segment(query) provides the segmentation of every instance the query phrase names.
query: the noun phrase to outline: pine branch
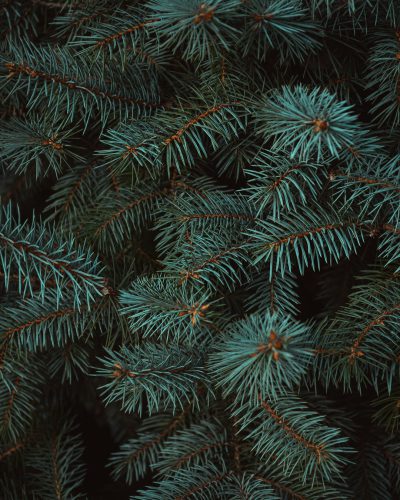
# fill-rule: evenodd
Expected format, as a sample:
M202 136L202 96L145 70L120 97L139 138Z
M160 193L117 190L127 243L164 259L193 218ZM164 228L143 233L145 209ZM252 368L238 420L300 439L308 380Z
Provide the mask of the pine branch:
M250 0L243 3L242 8L245 22L240 42L245 56L255 53L256 57L264 61L270 53L271 49L278 47L281 63L286 62L288 58L302 62L307 54L316 52L321 46L317 40L320 34L319 25L310 19L307 11L298 0Z
M30 356L26 359L20 358L15 358L11 361L2 359L1 363L0 382L1 387L0 396L0 435L3 442L10 440L17 443L12 451L9 450L6 456L22 447L21 443L24 439L32 423L35 411L40 400L44 378L44 367L41 361L36 357Z
M240 240L226 241L226 236L222 237L214 236L210 238L204 235L198 235L194 234L178 248L176 253L170 252L167 258L163 261L165 273L177 279L180 286L188 283L198 287L204 285L213 289L221 286L232 291L236 285L249 280L249 274L247 270L251 263L244 246L245 242Z
M53 23L55 27L57 37L63 39L72 40L78 35L84 33L94 24L105 19L112 14L115 9L119 7L119 2L110 6L106 0L99 0L95 2L86 1L82 6L82 1L75 5L71 5L67 12L61 13L54 18Z
M257 208L257 215L270 214L275 219L279 219L281 211L296 211L299 205L307 205L310 201L317 200L322 190L323 168L315 164L305 164L289 161L283 156L274 155L274 159L270 154L261 152L256 158L255 162L256 170L245 169L245 173L249 176L250 186L245 192L249 195L249 199Z
M2 227L0 234L0 261L2 270L4 274L4 288L9 289L9 277L13 272L18 271L19 280L18 291L22 296L33 295L33 286L32 279L38 279L40 283L39 297L44 300L46 293L46 284L49 279L54 280L58 304L65 294L65 285L69 285L73 291L74 305L78 307L84 302L89 305L100 293L104 285L104 280L100 275L99 261L84 247L75 245L72 236L68 239L60 238L53 226L46 226L41 222L34 219L30 222L23 222L18 214L15 218L12 213L12 206L9 204L0 211L0 220Z
M260 398L257 406L250 404L237 409L235 414L242 415L239 421L241 425L241 432L246 431L247 436L254 444L253 450L263 459L267 459L271 464L282 464L285 476L290 477L293 473L293 467L297 467L301 463L302 479L303 483L320 479L330 481L343 467L349 460L348 455L351 451L347 444L348 439L341 436L339 429L325 425L323 421L323 417L314 411L310 411L305 403L294 395L281 396L275 401Z
M53 173L59 175L64 168L73 161L78 161L82 158L72 150L69 138L75 134L76 129L65 129L62 123L57 123L48 116L41 117L34 116L27 119L15 119L7 123L5 128L0 129L0 158L4 161L7 170L19 175L32 174L32 169L36 179Z
M3 79L5 88L9 90L9 97L17 90L28 94L28 107L35 106L48 96L47 106L51 109L64 109L67 116L70 120L77 116L82 116L86 128L90 119L94 117L97 111L100 115L101 121L104 125L109 117L118 115L127 118L137 116L142 113L158 107L158 93L153 84L152 88L145 84L147 75L137 67L131 67L124 72L119 72L113 68L112 77L107 83L109 75L104 74L104 67L99 64L95 65L83 57L65 47L48 48L44 47L38 48L25 42L23 45L13 47L13 53L2 57Z
M352 107L343 101L338 101L334 95L317 87L310 91L304 86L298 85L293 88L284 85L280 91L274 91L269 98L267 97L264 107L260 110L256 123L265 138L273 140L273 149L277 151L287 151L291 158L296 158L301 161L309 161L314 158L319 162L332 157L338 157L342 150L349 147L358 148L355 139L360 139L362 128L357 122L357 118L353 113Z
M217 498L221 498L232 473L227 471L225 467L220 468L210 465L207 467L200 466L187 469L181 469L177 472L168 476L161 482L156 485L141 491L132 499L143 500L154 500L158 498L162 495L167 499L184 500L191 498L202 498L206 499Z
M398 322L400 311L400 305L399 284L397 280L384 280L376 281L376 277L373 273L363 284L358 285L350 296L349 301L337 314L331 321L329 325L321 325L320 329L315 331L315 343L318 347L316 353L320 359L315 368L318 378L323 374L324 383L329 386L334 380L336 384L342 383L344 387L350 387L353 379L360 390L367 384L372 384L376 389L383 376L389 390L391 390L394 370L399 354L397 335L395 326Z
M262 481L251 473L245 472L237 476L232 476L230 483L226 485L226 490L224 491L225 497L237 500L245 498L250 498L256 500L262 500L266 498L273 500L277 500L281 497L276 494L271 486L266 481Z
M385 217L387 213L398 213L399 202L400 198L400 181L398 169L399 158L397 156L389 159L384 157L368 163L364 162L359 168L353 169L349 172L336 172L332 173L332 189L334 193L335 199L347 206L353 205L359 211L361 216L379 220L382 216Z
M147 411L150 415L156 412L171 409L174 413L179 409L183 409L184 402L192 401L198 406L198 397L196 391L196 384L201 383L209 388L209 384L204 370L202 356L195 352L187 349L172 345L168 347L148 343L141 347L122 347L119 352L107 350L108 357L100 359L104 367L97 370L98 375L106 377L111 380L101 387L103 398L106 404L116 401L120 401L123 410L130 413L138 412L141 416L144 412L144 397L147 401Z
M160 278L150 278L146 277L135 280L127 291L121 292L120 299L122 306L121 313L128 317L131 331L140 333L145 337L153 337L178 340L187 338L199 341L203 330L211 323L214 316L213 311L214 306L210 299L210 293L206 290L189 286L183 286L172 280Z
M167 2L160 0L153 0L146 5L152 13L150 19L155 20L154 29L163 36L163 44L175 53L179 51L185 60L200 62L210 58L221 49L229 50L229 45L237 39L238 31L230 22L237 17L236 8L240 3L236 0L211 0L206 4L200 0L174 0Z
M43 429L41 436L32 448L31 447L27 456L27 464L29 467L29 479L33 493L43 498L55 498L59 500L66 498L76 499L79 498L79 487L82 483L84 478L84 469L81 461L83 450L80 439L80 435L76 431L76 427L71 420L66 420L63 424L55 425L50 425L47 429Z
M97 20L93 17L90 24L86 26L85 34L77 34L68 44L74 46L82 47L91 53L95 53L96 58L106 55L110 58L115 57L115 49L117 49L119 58L124 65L131 48L141 44L148 33L148 29L156 20L145 19L143 10L138 5L128 8L117 8L112 12L107 15L101 16L97 15Z
M119 174L132 171L132 176L133 182L138 182L140 174L143 170L147 173L154 179L159 175L162 165L160 155L160 150L159 139L156 131L151 123L143 122L139 122L129 126L123 125L116 129L109 129L102 138L102 143L109 149L102 149L99 153L104 159L104 165L111 168L112 172Z
M227 434L219 421L215 420L210 420L191 425L188 429L179 431L175 434L167 439L163 445L159 460L152 466L157 470L159 474L164 475L182 468L190 468L194 466L201 465L205 466L211 461L215 463L220 461L220 457L227 453L229 445Z
M49 203L47 207L48 220L52 220L56 218L65 222L72 228L76 222L88 208L89 203L87 198L91 199L95 191L101 193L108 188L107 176L101 175L94 162L89 162L86 164L80 165L71 170L60 177L53 188L54 192L49 198Z
M93 343L86 340L84 346L76 342L70 342L61 348L52 350L48 359L48 369L50 377L54 379L61 379L61 383L69 382L70 384L74 381L79 379L83 375L89 375L89 360L90 352L93 348Z
M255 276L248 287L249 295L245 303L246 310L253 312L266 313L273 314L279 312L282 314L287 314L294 317L298 314L299 297L297 291L296 277L293 273L285 272L284 277L274 272L270 281L265 273Z
M90 337L97 323L106 323L107 310L110 304L110 295L106 294L95 301L90 307L83 305L78 308L74 303L73 295L66 293L61 302L55 290L47 289L44 301L37 294L14 305L7 304L1 308L0 323L0 339L5 350L11 345L17 346L19 350L40 351L56 346L65 347L70 341L75 341L84 335Z
M321 262L331 264L338 261L343 256L347 258L364 242L364 228L357 219L344 213L337 214L332 211L324 211L318 209L310 213L307 209L307 213L296 212L289 214L277 221L270 217L264 220L259 221L255 229L249 229L248 234L251 239L248 245L255 258L255 263L262 262L268 263L270 280L275 271L283 276L286 271L292 272L297 267L302 275L306 268L319 269Z
M118 479L123 476L126 482L131 485L134 480L137 481L144 476L148 468L157 462L166 439L177 429L183 425L191 408L191 403L187 403L181 412L174 416L168 415L157 415L144 419L138 430L138 436L122 444L118 452L114 453L111 457L109 465L112 469L113 477Z
M384 429L391 434L395 434L399 431L400 427L400 389L397 385L391 394L388 392L379 396L372 402L371 406L375 408L372 420Z
M369 93L368 100L372 102L373 106L371 111L380 125L388 123L392 128L399 125L400 121L399 106L398 106L400 95L400 71L398 61L398 56L400 48L400 41L394 30L386 31L376 33L375 44L371 52L366 70L366 88Z
M93 241L100 250L109 253L114 253L122 248L125 242L142 230L144 226L150 222L154 216L159 203L169 194L168 189L161 187L156 183L143 182L133 189L123 187L118 191L109 190L98 197L94 206L83 215L80 223L83 233Z
M287 318L269 314L265 315L252 315L229 326L214 351L210 356L210 370L218 386L223 388L224 396L233 395L238 405L244 401L249 400L256 404L259 399L269 398L278 398L289 390L297 386L311 361L310 339L307 326Z
M158 234L158 247L161 253L166 253L179 248L186 242L190 243L192 236L205 234L209 236L225 234L236 234L236 230L241 230L252 225L255 220L254 208L245 197L237 195L230 195L219 192L217 193L209 193L204 197L185 193L170 202L158 219L156 226Z
M398 266L395 271L399 273L400 267L400 254L399 250L400 228L397 224L398 224L398 216L397 211L398 207L394 206L395 210L390 219L389 218L389 223L383 225L383 231L381 235L380 235L378 247L379 253L379 257L383 258L386 262L385 265L389 266L391 265ZM396 224L395 226L393 222Z

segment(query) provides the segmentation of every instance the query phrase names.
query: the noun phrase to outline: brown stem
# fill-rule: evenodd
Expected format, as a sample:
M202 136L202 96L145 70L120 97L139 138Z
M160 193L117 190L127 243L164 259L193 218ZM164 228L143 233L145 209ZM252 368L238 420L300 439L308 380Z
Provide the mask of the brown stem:
M322 459L326 459L328 456L325 450L323 445L316 444L308 440L295 431L291 426L282 416L278 415L276 411L265 401L264 401L259 397L262 407L275 421L286 433L300 443L305 447L309 449L316 455L318 463L320 463Z
M235 104L239 104L236 102L228 104L223 104L217 105L209 109L190 120L187 123L171 136L164 140L164 144L168 146L175 141L181 142L181 136L190 128L198 123L205 118L220 111L222 109L228 108L233 106Z

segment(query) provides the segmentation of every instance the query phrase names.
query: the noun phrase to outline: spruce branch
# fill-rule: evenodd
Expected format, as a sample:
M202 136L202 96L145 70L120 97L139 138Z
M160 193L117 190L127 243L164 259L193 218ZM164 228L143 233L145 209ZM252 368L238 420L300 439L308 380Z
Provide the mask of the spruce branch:
M283 63L289 58L300 62L310 53L316 52L320 46L318 40L320 33L320 29L317 23L310 18L307 11L298 0L252 0L241 3L245 22L240 42L245 56L254 53L260 59L265 61L271 49L279 47L279 55Z
M257 406L252 403L242 406L235 412L240 418L241 432L245 431L247 436L254 444L254 450L261 458L265 459L273 465L283 463L285 474L290 476L294 465L302 462L302 482L324 480L330 481L349 462L351 449L348 445L348 439L342 436L338 428L326 426L323 417L314 411L310 411L302 400L293 395L287 395L273 401L260 397Z
M160 456L163 447L166 440L172 433L183 425L187 419L192 406L190 402L180 412L173 416L169 414L160 414L145 418L138 429L137 436L123 443L120 447L119 451L112 454L109 464L112 469L113 478L119 478L123 476L125 480L128 484L143 477L150 466L156 463Z
M18 293L24 297L33 295L35 278L39 281L39 298L44 301L47 290L46 285L49 280L54 280L58 304L64 295L66 285L72 287L74 306L79 307L83 302L89 306L96 296L100 295L104 285L104 278L100 275L101 271L98 259L94 257L92 252L84 247L76 245L72 236L68 239L64 237L60 238L54 227L45 225L40 221L32 220L32 222L22 221L19 213L14 217L11 203L0 210L0 221L1 225L0 236L0 263L3 273L4 285L7 290L10 284L10 274L18 272Z
M73 128L65 128L62 123L57 123L48 116L40 117L36 115L24 120L15 119L7 123L0 131L0 158L6 164L6 169L19 175L29 174L33 170L35 179L52 174L59 175L64 168L73 162L83 160L72 148L70 139L77 130Z
M244 191L249 195L249 199L257 208L257 215L271 214L273 218L278 219L282 211L296 211L299 204L306 205L312 200L317 200L322 191L324 172L324 168L314 163L306 163L291 161L284 156L272 155L262 152L253 161L253 169L244 169L249 179L249 187Z
M192 401L198 406L198 399L196 387L199 383L209 387L201 355L186 348L170 345L167 349L165 346L147 343L142 347L122 347L119 352L107 350L107 357L101 359L103 367L97 369L97 375L106 377L110 380L101 387L102 395L106 404L116 401L120 401L122 410L130 413L138 412L141 416L144 412L144 399L147 399L147 411L149 415L161 411L171 409L174 413L184 407L184 402Z
M233 395L239 405L244 401L251 401L256 404L260 398L278 398L297 385L302 377L306 372L312 358L310 336L307 326L276 314L252 315L231 325L227 329L221 340L215 347L215 351L210 355L209 368L218 386L222 387L224 396Z
M89 121L98 112L104 125L110 116L134 117L158 107L159 103L158 92L154 86L150 89L145 85L146 73L137 68L131 67L124 72L113 71L113 75L105 75L101 64L94 65L85 57L64 47L37 47L27 42L23 42L13 48L12 53L3 55L1 59L3 86L8 92L9 98L18 90L24 92L28 95L28 107L32 108L49 96L48 108L56 110L63 110L70 121L78 115L82 117L85 129L88 125Z
M269 280L267 273L258 274L254 276L247 288L249 295L245 302L245 306L247 311L273 314L278 312L296 317L298 313L299 305L299 296L297 290L296 276L293 273L287 272L282 276L275 272Z
M256 227L248 230L248 234L251 239L248 246L254 257L255 263L262 262L268 263L270 280L274 272L278 272L283 276L286 271L291 272L297 267L302 274L308 266L318 270L322 262L329 263L338 262L342 256L349 258L350 254L356 251L364 240L365 229L355 217L343 213L339 216L332 211L324 211L320 210L309 213L294 212L278 221L271 217L259 221Z
M280 90L276 90L266 97L266 101L264 107L260 109L256 121L259 130L267 140L272 139L274 150L288 152L291 158L296 158L302 161L309 161L315 158L318 162L327 159L331 156L338 157L342 150L349 147L358 148L355 139L360 139L362 129L351 106L344 101L338 101L335 95L317 87L310 91L304 86L298 85L294 87L284 86Z
M151 12L150 19L155 19L154 29L164 37L162 44L174 52L181 52L184 59L196 62L200 62L210 58L221 49L229 50L231 44L238 39L238 31L231 22L237 18L238 0L212 0L205 3L200 0L174 0L167 2L163 0L153 0L147 3L147 7Z
M140 333L145 337L153 337L178 340L183 339L197 341L203 336L214 317L213 309L217 306L211 301L211 295L208 290L191 286L182 286L177 281L161 277L155 278L143 277L134 281L129 289L120 293L121 314L126 315L129 321L131 331Z
M30 449L27 455L27 464L29 468L29 479L32 493L44 498L55 498L59 500L66 498L79 499L79 490L84 478L84 469L82 461L83 448L81 442L81 437L77 432L76 425L70 418L62 423L55 422L43 428L40 437Z
M35 410L40 401L44 379L44 366L41 360L36 356L30 356L26 358L22 356L16 359L8 360L1 356L0 388L0 434L2 443L11 440L16 443L15 448L4 452L7 456L15 452L20 449L33 421Z

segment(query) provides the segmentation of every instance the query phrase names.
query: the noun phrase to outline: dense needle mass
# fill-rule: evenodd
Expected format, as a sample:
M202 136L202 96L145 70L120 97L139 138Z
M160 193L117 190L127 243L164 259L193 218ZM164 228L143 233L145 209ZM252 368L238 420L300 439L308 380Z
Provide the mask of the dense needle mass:
M400 5L398 0L57 0L0 1L0 498L8 500L97 498L159 500L207 499L292 500L349 499L390 500L400 498L400 279Z

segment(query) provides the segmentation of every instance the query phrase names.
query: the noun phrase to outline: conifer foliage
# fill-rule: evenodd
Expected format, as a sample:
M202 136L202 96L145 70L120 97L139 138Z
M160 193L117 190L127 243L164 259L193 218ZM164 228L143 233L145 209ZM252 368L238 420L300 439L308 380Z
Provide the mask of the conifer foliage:
M400 3L396 0L57 0L0 1L0 497L8 500L98 498L163 499L353 499L388 500L400 498L400 148Z

